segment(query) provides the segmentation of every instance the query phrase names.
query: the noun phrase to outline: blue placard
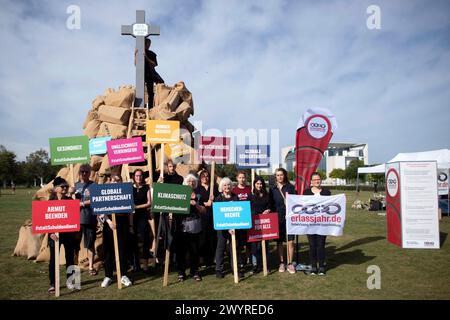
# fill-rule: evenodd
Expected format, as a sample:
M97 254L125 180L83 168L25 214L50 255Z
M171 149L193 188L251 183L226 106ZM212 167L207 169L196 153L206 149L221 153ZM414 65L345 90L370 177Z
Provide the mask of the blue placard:
M270 145L236 145L236 163L239 168L257 168L268 167L270 164Z
M107 152L106 142L111 140L111 137L98 137L100 138L95 138L90 140L89 143L89 151L90 155L106 154Z
M228 202L213 202L213 213L214 229L217 230L242 229L250 229L252 225L250 201L232 201Z
M129 183L122 183L100 184L92 184L89 189L90 193L90 204L93 214L99 215L100 214L110 214L115 213L117 214L130 213L134 211L133 187L131 182Z

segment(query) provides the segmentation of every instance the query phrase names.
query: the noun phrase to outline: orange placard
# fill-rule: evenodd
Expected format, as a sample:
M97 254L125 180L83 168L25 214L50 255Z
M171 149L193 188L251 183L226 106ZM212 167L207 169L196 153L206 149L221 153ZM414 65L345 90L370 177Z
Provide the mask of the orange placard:
M180 138L180 125L179 121L167 120L169 121L159 120L147 120L146 141L148 143L174 143L179 142Z

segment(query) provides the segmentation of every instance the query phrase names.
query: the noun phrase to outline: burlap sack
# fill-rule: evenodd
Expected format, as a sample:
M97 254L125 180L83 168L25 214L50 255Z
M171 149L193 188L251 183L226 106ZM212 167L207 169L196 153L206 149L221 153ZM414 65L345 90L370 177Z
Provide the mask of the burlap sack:
M128 121L130 116L131 110L123 108L107 105L102 105L99 107L98 114L98 119L101 121L117 124L126 125L128 125Z
M149 110L149 118L152 120L177 120L177 116L176 113L171 111L169 104L165 102Z
M105 99L105 104L111 106L116 107L120 107L130 109L132 105L134 97L134 89L132 89L128 87L122 86L118 91L114 91L107 93Z
M27 231L27 227L25 226L21 226L19 232L19 236L13 254L13 256L27 256L28 252L27 248L28 244L28 238L29 234Z
M39 250L39 254L37 256L35 260L35 262L48 262L50 259L50 254L48 246L48 234L45 234L43 239L42 240L41 245Z
M31 225L27 230L29 233L27 240L27 259L30 260L35 259L39 254L40 249L42 241L44 237L44 234L34 234L33 235Z
M177 108L181 101L180 95L178 90L175 89L170 92L170 93L158 106L162 105L164 106L167 104L170 111L175 112L176 108Z
M174 88L166 85L164 84L156 84L155 89L154 87L155 92L154 101L156 106L160 105L168 96L170 93Z
M95 119L88 122L88 123L84 129L83 133L90 139L95 138L100 128L101 122L100 120L95 120Z
M181 81L176 84L175 84L174 88L177 92L178 90L179 95L182 100L182 101L186 102L193 107L193 104L192 95L187 89L184 83L184 82Z
M32 199L33 200L41 201L45 201L48 200L51 194L53 187L52 185L48 184L48 185L38 190L34 195Z
M62 168L58 171L58 172L56 176L58 176L66 180L66 182L69 175L69 167L64 167ZM51 181L51 183L48 184L52 186L53 186Z
M197 174L200 169L201 165L199 164L185 164L179 163L176 168L176 172L180 175L184 177L188 174L190 173L195 174Z
M104 92L104 100L106 100L106 97L110 94L115 92L115 90L111 88L107 88Z
M125 138L127 135L127 126L103 122L100 126L99 132L97 133L97 137L104 137L109 136L113 139Z
M97 111L98 110L99 106L105 104L105 100L104 102L105 96L99 96L95 98L92 103L92 109L93 111Z
M82 128L85 129L90 121L95 120L99 117L98 116L97 112L93 110L89 110L89 111L86 117Z
M93 171L98 171L100 169L102 162L104 156L96 155L92 155L91 158L90 164Z
M175 112L179 121L182 122L187 121L187 120L190 116L194 114L193 109L188 103L183 101L177 108Z
M101 164L99 168L98 173L100 175L110 174L111 172L108 157L108 155L105 155L102 160Z

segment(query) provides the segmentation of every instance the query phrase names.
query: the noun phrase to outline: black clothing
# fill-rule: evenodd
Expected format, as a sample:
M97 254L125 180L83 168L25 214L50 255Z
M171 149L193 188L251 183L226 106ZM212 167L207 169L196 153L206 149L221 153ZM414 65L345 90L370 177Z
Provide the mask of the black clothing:
M325 267L325 253L326 235L311 234L313 235L307 235L310 249L309 253L310 261L312 268L316 268L318 262L320 267ZM322 188L320 192L320 196L331 196L330 190ZM315 195L310 188L304 190L303 195Z
M314 234L315 235L307 235L310 248L309 254L310 260L310 264L311 264L313 268L317 266L317 262L319 263L319 267L324 267L325 265L325 249L326 237L327 236Z
M149 108L153 108L154 93L153 89L154 83L164 83L164 81L158 73L156 72L155 67L158 65L157 60L157 56L154 52L150 50L146 50L145 69L145 73L144 71L146 86L147 84L148 102ZM153 66L149 61L148 63L147 58L154 62L156 66Z
M322 188L320 192L320 195L325 196L331 196L331 194L330 190L323 188ZM309 189L305 189L303 195L316 195L312 192L311 188L307 188Z
M269 194L266 194L261 197L260 195L255 195L253 192L250 196L249 200L251 201L251 210L252 214L260 214L264 212L265 210L273 208L272 207L272 203Z
M231 234L226 230L217 230L217 244L215 256L216 262L216 272L223 272L223 268L224 252L227 246L227 242L229 242L228 250L230 259L230 264L233 269L233 261L231 243ZM232 194L230 198L225 198L221 192L214 200L216 202L239 201L238 197L236 195ZM239 253L239 249L240 245L238 237L236 237L237 246L236 250L238 254L237 255L237 263L238 267L242 265L242 259Z
M286 194L296 194L295 188L291 183L287 183L281 187L284 197L281 195L280 191L277 187L277 185L272 186L269 190L269 194L271 201L271 208L272 212L278 212L279 228L279 237L276 241L279 243L286 242L286 209L285 200ZM295 235L288 235L288 240L290 241L294 240Z
M179 275L185 275L185 271L188 266L186 256L189 255L189 260L190 274L194 275L198 274L199 254L199 236L200 232L192 233L185 232L183 224L188 220L194 221L195 219L200 225L200 214L195 205L190 205L190 212L188 215L182 214L174 214L173 226L174 242L176 258L177 268Z
M65 250L66 270L66 274L68 280L72 273L68 273L67 270L68 267L75 264L74 262L75 256L80 250L80 232L64 232L59 234L59 246L63 245ZM48 233L48 244L50 251L49 274L49 278L50 286L55 286L55 241L49 236L54 233ZM71 200L73 199L66 196L63 196L61 200ZM58 200L55 196L51 196L49 200Z
M133 225L134 235L133 239L134 245L134 263L136 268L139 268L139 259L150 259L150 227L148 221L149 217L149 213L148 209L136 209L133 215ZM148 201L147 197L147 193L149 190L149 185L144 185L139 188L133 187L134 204L137 206L138 205L146 204Z
M116 214L116 224L118 247L119 254L120 260L120 268L122 276L127 275L128 264L127 261L127 245L129 234L129 219L128 215L122 214ZM115 261L115 257L114 244L113 231L105 220L103 227L103 241L104 259L105 277L113 278L113 272L116 268Z
M164 176L164 183L172 184L176 184L181 185L183 184L184 179L182 176L175 172L175 173L170 175L170 174L165 173Z
M212 207L206 207L206 212L201 215L202 229L201 233L199 235L199 253L202 258L207 265L212 265L214 260L217 244L217 232L213 226L213 212ZM195 190L196 195L199 202L199 205L204 206L204 203L208 202L209 200L210 189L206 190L205 186L199 185ZM218 196L219 192L217 186L214 186L213 193L214 198Z

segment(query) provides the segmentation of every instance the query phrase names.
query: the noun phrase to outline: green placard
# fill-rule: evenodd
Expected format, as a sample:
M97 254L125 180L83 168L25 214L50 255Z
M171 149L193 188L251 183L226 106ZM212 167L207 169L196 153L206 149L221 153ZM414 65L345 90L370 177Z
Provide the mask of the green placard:
M182 214L190 214L190 199L192 191L191 187L182 185L157 183L153 185L153 192L152 211L157 212L164 212Z
M89 140L87 136L76 136L72 137L49 138L51 163L53 165L58 165L80 163L90 163L89 146Z

